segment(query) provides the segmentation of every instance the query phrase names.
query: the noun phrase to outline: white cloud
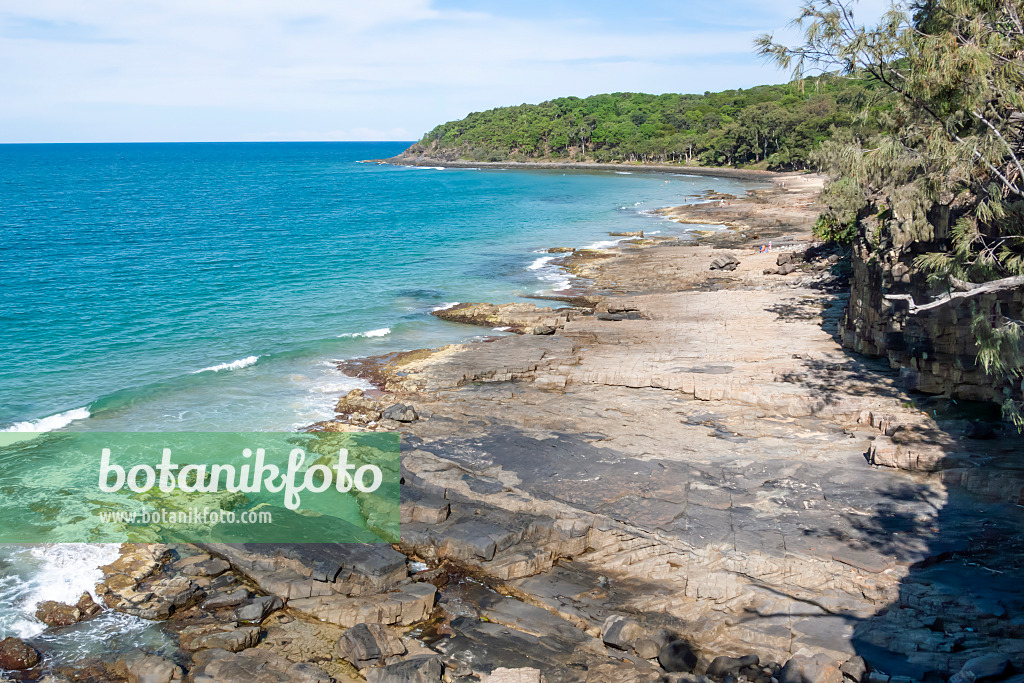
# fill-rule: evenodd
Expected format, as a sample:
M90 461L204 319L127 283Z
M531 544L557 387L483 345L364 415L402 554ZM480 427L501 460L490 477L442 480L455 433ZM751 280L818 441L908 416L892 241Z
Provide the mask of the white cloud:
M702 32L659 29L610 30L585 20L516 19L477 12L438 10L430 0L135 0L130 3L111 0L38 0L16 15L0 13L0 89L6 94L0 129L7 141L67 139L86 140L149 139L321 139L416 138L436 123L480 109L571 94L581 95L623 90L658 92L715 90L783 80L784 76L753 57L750 44L756 34L779 27L728 26ZM786 0L792 11L779 16L795 15L797 0Z

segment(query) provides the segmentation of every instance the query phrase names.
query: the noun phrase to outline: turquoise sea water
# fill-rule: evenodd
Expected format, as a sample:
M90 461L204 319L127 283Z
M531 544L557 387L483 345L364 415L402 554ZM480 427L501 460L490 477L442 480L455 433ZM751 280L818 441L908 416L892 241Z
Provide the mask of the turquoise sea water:
M428 311L455 301L497 301L565 285L565 277L534 252L550 246L580 246L608 240L608 230L680 230L684 227L641 214L642 210L684 202L686 195L708 188L736 192L744 186L738 181L642 173L427 169L356 163L401 152L404 143L260 143L248 144L0 145L0 429L203 430L288 430L328 417L339 393L360 383L335 372L333 360L392 350L440 345L483 331L437 321Z
M400 153L405 143L0 145L0 430L197 431L291 430L331 416L338 395L362 383L335 370L337 360L391 351L445 345L490 331L438 321L429 311L459 301L506 301L567 286L568 281L543 252L547 247L610 244L609 231L645 230L677 235L693 229L644 214L645 210L682 203L705 189L742 194L750 183L681 174L430 169L357 163ZM116 558L116 547L91 544L0 548L0 637L20 634L67 662L101 647L107 653L143 643L151 650L165 642L155 626L113 613L61 633L44 635L32 613L40 599L74 601L98 579L97 566ZM18 463L1 463L0 475L19 476Z

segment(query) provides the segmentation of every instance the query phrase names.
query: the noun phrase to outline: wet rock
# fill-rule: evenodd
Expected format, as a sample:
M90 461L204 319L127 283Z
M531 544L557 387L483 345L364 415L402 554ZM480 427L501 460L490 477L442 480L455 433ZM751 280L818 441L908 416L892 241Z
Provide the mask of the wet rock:
M442 679L444 669L440 657L429 655L417 656L379 668L370 669L366 674L367 683L439 683Z
M419 416L413 407L409 405L399 403L388 407L382 413L381 418L406 423L413 422L419 419Z
M23 670L33 668L40 660L40 655L34 648L18 638L9 637L0 641L0 669L17 670Z
M379 624L369 624L361 623L347 629L337 642L337 650L339 655L358 669L376 665L384 658L405 654L406 648L401 639L396 633L387 627Z
M856 683L860 683L865 680L868 672L868 667L864 659L859 656L854 656L841 665L840 670L845 677Z
M250 603L243 605L236 609L235 614L236 621L247 623L260 623L265 619L273 612L283 607L283 602L281 598L277 596L264 596L253 599Z
M238 588L232 591L223 593L219 593L207 599L202 605L203 609L211 610L239 606L251 597L251 593L246 589L242 588Z
M711 263L708 270L723 270L732 271L736 269L740 262L738 259L730 255L724 255L715 258Z
M232 624L210 624L185 627L179 634L180 644L183 649L190 651L195 651L207 649L220 649L232 652L238 652L256 645L259 641L261 630L258 626L243 626L239 627Z
M829 656L825 654L812 655L806 650L801 650L788 661L778 674L779 683L842 683L843 676L836 662Z
M605 644L620 650L630 650L635 648L635 644L646 636L646 630L636 622L619 615L612 615L605 622L602 628L602 639Z
M38 604L35 615L39 620L52 627L60 627L69 625L92 618L100 613L101 607L95 603L91 595L86 592L81 597L76 605L71 605L54 601L45 601Z
M658 654L658 662L665 671L687 673L692 672L698 661L697 655L689 644L681 640L676 640L666 644Z
M220 650L210 650L195 657L196 666L191 673L193 683L333 683L332 677L315 665L308 663L294 663L281 656L266 650L255 648L236 653Z

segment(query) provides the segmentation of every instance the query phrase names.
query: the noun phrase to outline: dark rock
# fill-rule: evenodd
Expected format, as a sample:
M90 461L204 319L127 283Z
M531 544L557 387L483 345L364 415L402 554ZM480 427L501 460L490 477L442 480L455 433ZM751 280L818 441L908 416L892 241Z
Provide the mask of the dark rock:
M380 668L370 669L366 674L367 683L440 683L444 670L440 657L432 655L417 656Z
M277 596L264 596L255 599L251 602L236 609L235 613L235 617L239 622L256 623L260 623L265 619L273 612L283 607L283 602L281 598Z
M758 655L752 655L747 655L739 658L741 668L747 668L751 667L755 668L760 666L760 659Z
M220 558L210 558L204 561L190 564L181 568L181 572L185 575L191 576L214 577L218 576L230 569L230 565L224 560Z
M0 669L17 670L23 670L33 668L40 660L40 655L36 650L18 638L9 637L0 641Z
M696 654L689 644L681 640L675 640L663 646L658 655L658 661L664 670L670 672L678 672L687 673L692 672L697 663L698 659Z
M208 610L239 606L251 597L251 592L243 588L239 588L233 591L225 593L218 593L206 600L202 605L203 608Z
M715 258L711 263L709 269L712 270L725 270L732 271L736 269L740 262L738 259L730 255L724 255Z
M381 414L382 419L388 419L406 423L417 421L419 417L413 406L398 403L388 407Z
M237 582L237 578L230 574L222 574L211 581L210 586L210 590L215 591L235 585Z
M196 665L190 673L191 680L197 683L333 683L334 679L317 666L309 663L294 663L281 656L267 650L253 648L237 653L232 653L222 650L209 650L192 658Z
M857 683L861 683L866 678L868 671L868 667L864 659L859 656L853 656L841 665L840 670L845 677Z
M964 426L963 434L966 438L980 440L994 439L996 436L995 430L992 424L978 421L970 421Z
M960 674L962 675L967 673L971 674L974 680L980 680L998 677L1004 674L1010 665L1009 657L999 654L988 654L968 660L961 669Z
M383 658L405 654L406 648L397 634L387 627L380 624L370 624L360 623L346 630L337 643L337 650L339 655L358 669L378 664Z
M717 656L707 668L706 675L717 678L721 678L728 674L738 672L743 665L739 659L726 656Z
M804 650L794 655L782 668L777 677L780 683L842 683L843 677L836 662L828 655L820 654L812 656Z

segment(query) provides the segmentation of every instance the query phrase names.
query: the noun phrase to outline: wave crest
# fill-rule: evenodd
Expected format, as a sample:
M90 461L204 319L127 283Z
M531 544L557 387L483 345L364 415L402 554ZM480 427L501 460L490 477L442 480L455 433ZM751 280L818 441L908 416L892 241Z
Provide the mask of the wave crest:
M62 428L76 420L90 418L89 408L82 407L34 420L18 422L5 428L0 429L0 432L47 432Z
M204 368L193 372L192 374L197 374L205 372L218 372L226 370L233 370L240 369L254 365L258 362L259 356L250 356L245 358Z

